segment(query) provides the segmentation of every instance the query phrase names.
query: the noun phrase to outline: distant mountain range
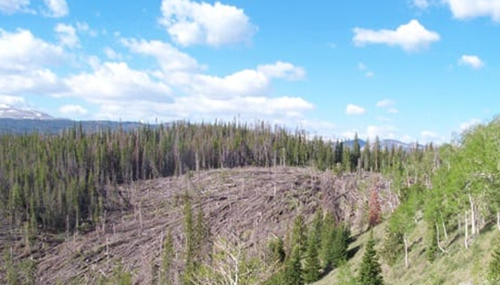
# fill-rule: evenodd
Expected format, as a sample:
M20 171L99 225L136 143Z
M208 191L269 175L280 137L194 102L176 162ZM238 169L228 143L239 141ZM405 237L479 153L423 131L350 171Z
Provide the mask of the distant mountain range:
M2 104L0 104L0 118L5 119L16 119L39 120L50 120L54 119L53 117L45 113L37 111L32 110L28 110L16 108L8 105Z
M45 113L33 110L29 110L21 109L6 105L0 105L0 133L19 134L31 133L36 131L40 133L49 134L59 134L63 131L72 128L81 124L82 128L86 131L95 131L111 129L116 129L120 127L125 130L129 130L137 128L144 125L137 122L96 121L75 121L67 119L55 118Z
M131 130L145 125L137 122L98 121L75 121L67 119L55 118L45 113L39 111L22 109L17 108L7 105L0 104L0 133L24 134L36 131L40 133L53 134L58 134L63 131L81 124L84 131L94 131L112 129L116 129L120 127L125 130ZM382 139L380 142L381 148L402 148L405 150L415 149L416 143L406 143L392 139ZM355 141L351 139L343 141L344 146L353 147ZM364 148L366 144L365 140L359 139L360 148ZM418 148L423 148L423 145L418 144Z
M390 139L384 139L380 140L380 146L382 149L386 147L389 149L396 148L396 149L401 148L405 150L415 149L417 147L420 149L424 147L425 146L420 144L414 143L405 143L398 140ZM343 141L344 146L347 146L351 148L354 146L354 140L345 140L347 141ZM364 148L366 144L366 140L358 139L359 144L361 148ZM370 141L370 145L373 146L374 141Z

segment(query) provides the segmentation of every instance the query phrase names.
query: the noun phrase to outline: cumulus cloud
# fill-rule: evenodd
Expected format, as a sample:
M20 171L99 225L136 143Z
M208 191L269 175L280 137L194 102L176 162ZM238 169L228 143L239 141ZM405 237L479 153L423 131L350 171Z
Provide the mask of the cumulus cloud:
M2 13L10 15L19 12L29 12L28 8L30 4L30 0L1 0L0 3L0 10Z
M61 45L66 46L70 48L74 48L79 46L79 39L76 33L76 29L70 25L59 23L59 25L58 23L54 29L55 33L56 32L59 39Z
M170 101L169 94L171 94L171 90L166 84L153 80L149 75L144 72L132 69L124 62L107 62L103 63L95 63L94 70L89 73L83 73L71 76L65 79L65 84L69 87L69 91L66 95L80 97L98 104L101 100L131 100L136 99L158 101Z
M65 105L60 108L59 110L62 114L69 115L75 115L80 116L89 114L88 113L88 111L83 107L79 105L69 104L70 105Z
M277 61L276 63L267 65L261 65L257 67L257 70L265 75L270 78L277 78L289 80L298 80L303 79L305 75L305 71L303 68L294 66L293 64L285 62Z
M359 106L352 104L348 104L346 108L346 114L349 115L362 115L366 113L366 110L363 108Z
M243 10L236 7L215 2L213 5L205 2L200 3L187 0L163 0L161 7L162 17L158 20L165 28L175 42L183 46L188 46L201 44L215 47L249 41L257 29L250 21L249 17L245 14Z
M500 21L500 2L497 0L443 0L449 7L452 13L454 18L459 19L469 19L479 17L491 17L493 21Z
M29 31L20 29L14 32L8 32L0 29L0 89L4 93L12 95L23 95L24 93L37 94L51 94L56 91L64 88L56 74L49 69L50 66L55 66L64 61L65 55L62 48L58 46L44 41L36 37Z
M26 102L24 98L20 96L2 95L0 93L0 105L17 106L21 106L26 104Z
M69 11L67 4L65 0L44 0L44 2L48 10L45 14L46 16L56 18L64 17L64 16L68 15Z
M484 63L478 56L474 55L462 55L460 59L459 60L459 64L462 65L468 66L474 69L481 69L484 65Z
M0 73L2 70L17 71L28 70L39 66L56 64L62 62L64 55L63 49L59 46L48 43L34 36L30 31L26 30L20 29L15 32L10 32L0 29Z
M440 40L440 36L438 33L428 30L416 20L411 20L408 24L402 25L395 30L389 30L385 29L381 30L373 30L361 28L354 28L354 36L353 41L355 45L361 47L370 44L384 44L390 46L398 46L407 52L413 52L430 46L432 43Z
M133 39L123 39L121 42L133 52L154 57L164 72L181 71L194 71L205 68L189 55L179 50L168 43L155 40L149 41Z

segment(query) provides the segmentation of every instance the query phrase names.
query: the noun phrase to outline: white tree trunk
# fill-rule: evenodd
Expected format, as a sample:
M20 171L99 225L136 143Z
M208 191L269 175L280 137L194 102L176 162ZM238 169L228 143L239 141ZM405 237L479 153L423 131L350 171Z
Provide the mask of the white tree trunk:
M466 249L468 249L468 214L466 210L465 212L465 217L464 221L465 223L464 230L465 228L465 233L464 244Z
M500 231L500 211L497 211L497 226Z
M443 217L442 220L442 225L444 233L445 238L446 242L448 239L448 235L445 223Z
M409 267L408 252L408 241L407 236L408 235L404 234L404 241L405 257L405 265L407 269Z
M473 201L472 196L473 195L469 194L469 198L471 210L471 235L473 236L477 233L476 230L476 219L475 206Z
M439 227L437 222L435 225L436 227L437 235L436 239L437 237L437 245L441 252L446 253L448 252L441 246L440 242L439 231Z

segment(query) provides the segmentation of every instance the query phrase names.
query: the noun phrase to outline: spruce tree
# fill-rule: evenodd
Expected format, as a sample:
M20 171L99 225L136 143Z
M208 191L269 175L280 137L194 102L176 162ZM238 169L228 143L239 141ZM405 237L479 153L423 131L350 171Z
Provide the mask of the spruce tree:
M492 260L490 262L488 266L488 271L487 278L491 285L492 284L500 284L500 245L497 245L493 252Z
M195 234L194 232L192 206L191 201L187 193L185 193L184 200L184 233L186 241L185 264L184 274L183 278L184 280L184 284L191 284L192 275L196 267L195 264L195 251L196 247Z
M295 219L294 221L294 225L292 231L292 235L291 246L292 250L296 245L297 247L298 245L301 256L305 251L307 241L306 230L304 222L304 217L300 214L298 214Z
M293 249L290 257L287 261L285 265L284 275L283 277L284 285L303 285L304 283L302 270L301 263L301 256L300 247L296 244Z
M170 278L169 274L173 259L175 255L173 241L172 233L169 231L165 238L163 246L163 250L161 259L160 276L159 280L161 285L167 285L171 284Z
M359 285L384 285L382 274L381 266L378 260L377 253L374 247L375 243L373 236L373 232L371 232L368 242L367 242L365 251L359 271L358 279Z
M319 272L321 267L318 255L318 249L320 241L315 228L312 228L309 235L306 254L304 269L304 281L307 283L312 283L318 280L320 275Z

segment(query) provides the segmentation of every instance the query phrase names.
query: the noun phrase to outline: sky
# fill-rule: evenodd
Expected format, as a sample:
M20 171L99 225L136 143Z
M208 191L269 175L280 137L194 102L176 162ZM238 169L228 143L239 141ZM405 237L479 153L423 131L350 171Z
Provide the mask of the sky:
M390 0L310 1L190 0L101 1L93 0L0 0L0 104L43 111L53 116L78 120L107 120L138 121L151 123L184 120L194 122L235 121L254 123L264 121L294 129L305 129L311 136L318 135L334 139L352 138L356 132L362 138L396 139L407 142L447 142L474 124L487 122L495 117L500 103L500 0Z

